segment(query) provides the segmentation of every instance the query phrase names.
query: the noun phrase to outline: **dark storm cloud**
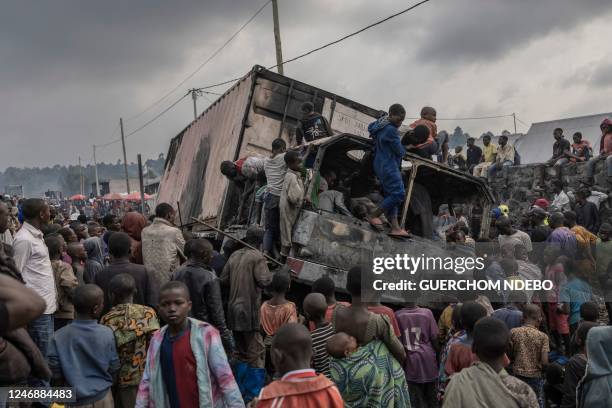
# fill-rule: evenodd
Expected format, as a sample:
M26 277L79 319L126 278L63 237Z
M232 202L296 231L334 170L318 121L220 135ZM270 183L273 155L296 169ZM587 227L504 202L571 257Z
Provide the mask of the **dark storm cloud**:
M9 165L22 166L75 163L78 155L90 162L92 145L105 143L118 136L112 133L120 116L129 117L149 106L188 75L233 33L266 0L189 0L172 2L159 0L100 1L55 0L51 1L13 0L3 3L0 19L0 140L11 148L0 148L0 171ZM446 115L461 116L514 111L513 100L529 97L540 102L539 96L524 91L525 72L504 72L505 67L495 67L475 94L471 80L472 61L490 61L492 67L512 50L529 46L553 31L570 31L611 10L611 0L433 0L411 12L286 67L289 76L375 107L386 107L390 102L403 101L416 115L422 103L439 105ZM311 0L307 1L279 0L284 58L289 58L379 20L416 2L392 0ZM152 118L192 87L210 84L245 74L253 64L271 65L275 63L270 6L209 65L157 106L135 120L125 120L128 132ZM127 140L128 160L133 162L138 151L148 158L166 151L170 140L194 118L188 97L159 120ZM581 82L605 85L608 70L591 68ZM122 155L119 144L98 151L98 159L115 162ZM550 73L554 81L567 75L562 68ZM208 104L203 97L197 101L200 112ZM471 95L459 101L451 95ZM540 45L527 59L543 49ZM229 86L213 89L222 93ZM510 100L507 107L496 106ZM449 85L454 89L437 89Z
M238 21L250 13L253 6L250 1L188 1L172 2L156 0L116 2L60 1L39 2L22 1L3 4L0 28L0 54L4 63L0 75L2 87L23 86L23 82L42 82L55 79L86 80L90 82L145 80L170 67L176 67L176 60L184 58L185 49L216 39L215 31L219 31L230 21Z
M423 22L429 26L427 31L419 38L418 45L417 58L423 61L447 64L453 66L460 65L466 62L484 62L495 59L514 49L522 47L527 43L556 31L568 31L580 24L599 15L612 10L612 2L608 0L471 0L435 1L426 6L434 13L432 18Z

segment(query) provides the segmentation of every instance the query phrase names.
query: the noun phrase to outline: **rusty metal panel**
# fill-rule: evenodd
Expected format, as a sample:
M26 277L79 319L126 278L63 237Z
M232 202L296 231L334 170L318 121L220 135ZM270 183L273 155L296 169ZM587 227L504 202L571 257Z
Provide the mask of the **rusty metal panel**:
M197 119L171 141L164 174L162 178L157 202L167 202L175 206L179 201L183 223L189 222L191 216L200 216L206 218L216 217L222 213L227 181L218 170L222 161L253 154L268 155L273 141L279 134L292 146L296 126L301 115L299 106L305 101L314 101L315 109L323 111L326 99L332 98L336 101L332 129L338 124L336 131L352 130L362 134L364 124L377 113L374 109L266 70L262 67L255 66L252 71L222 96ZM287 119L281 128L282 117Z
M169 159L169 163L161 180L158 202L167 202L175 206L177 201L181 204L182 223L188 222L190 216L215 217L222 202L228 180L219 173L220 163L225 160L232 160L236 149L253 77L248 75L210 107L205 112L177 137L180 146L172 146L175 155Z

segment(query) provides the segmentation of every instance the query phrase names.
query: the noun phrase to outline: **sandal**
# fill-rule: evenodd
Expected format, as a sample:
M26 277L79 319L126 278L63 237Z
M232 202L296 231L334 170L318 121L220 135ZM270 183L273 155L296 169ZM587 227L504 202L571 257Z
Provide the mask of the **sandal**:
M376 227L382 227L383 225L383 224L382 220L378 217L373 217L368 220L371 226Z
M388 233L387 235L391 237L398 238L410 238L411 236L411 234L407 231L402 229L402 230L399 231L395 233Z

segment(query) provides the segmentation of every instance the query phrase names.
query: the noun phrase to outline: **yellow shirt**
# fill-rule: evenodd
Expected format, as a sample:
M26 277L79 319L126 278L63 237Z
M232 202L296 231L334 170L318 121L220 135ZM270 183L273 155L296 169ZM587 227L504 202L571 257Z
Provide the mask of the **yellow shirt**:
M491 143L487 146L483 146L483 150L484 160L486 162L494 162L495 160L495 155L497 150L497 146Z

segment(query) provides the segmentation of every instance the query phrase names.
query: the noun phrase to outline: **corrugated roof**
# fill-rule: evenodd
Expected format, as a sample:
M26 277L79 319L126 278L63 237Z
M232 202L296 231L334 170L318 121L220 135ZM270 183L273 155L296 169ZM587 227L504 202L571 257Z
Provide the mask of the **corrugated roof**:
M590 142L594 149L594 153L598 155L599 149L599 142L601 134L599 126L604 119L608 117L612 117L612 112L578 117L535 123L532 124L527 134L516 142L515 146L518 150L521 156L521 163L524 164L544 162L552 157L552 148L554 141L553 134L554 128L561 128L564 132L565 138L572 142L572 135L576 132L581 132L584 138Z

